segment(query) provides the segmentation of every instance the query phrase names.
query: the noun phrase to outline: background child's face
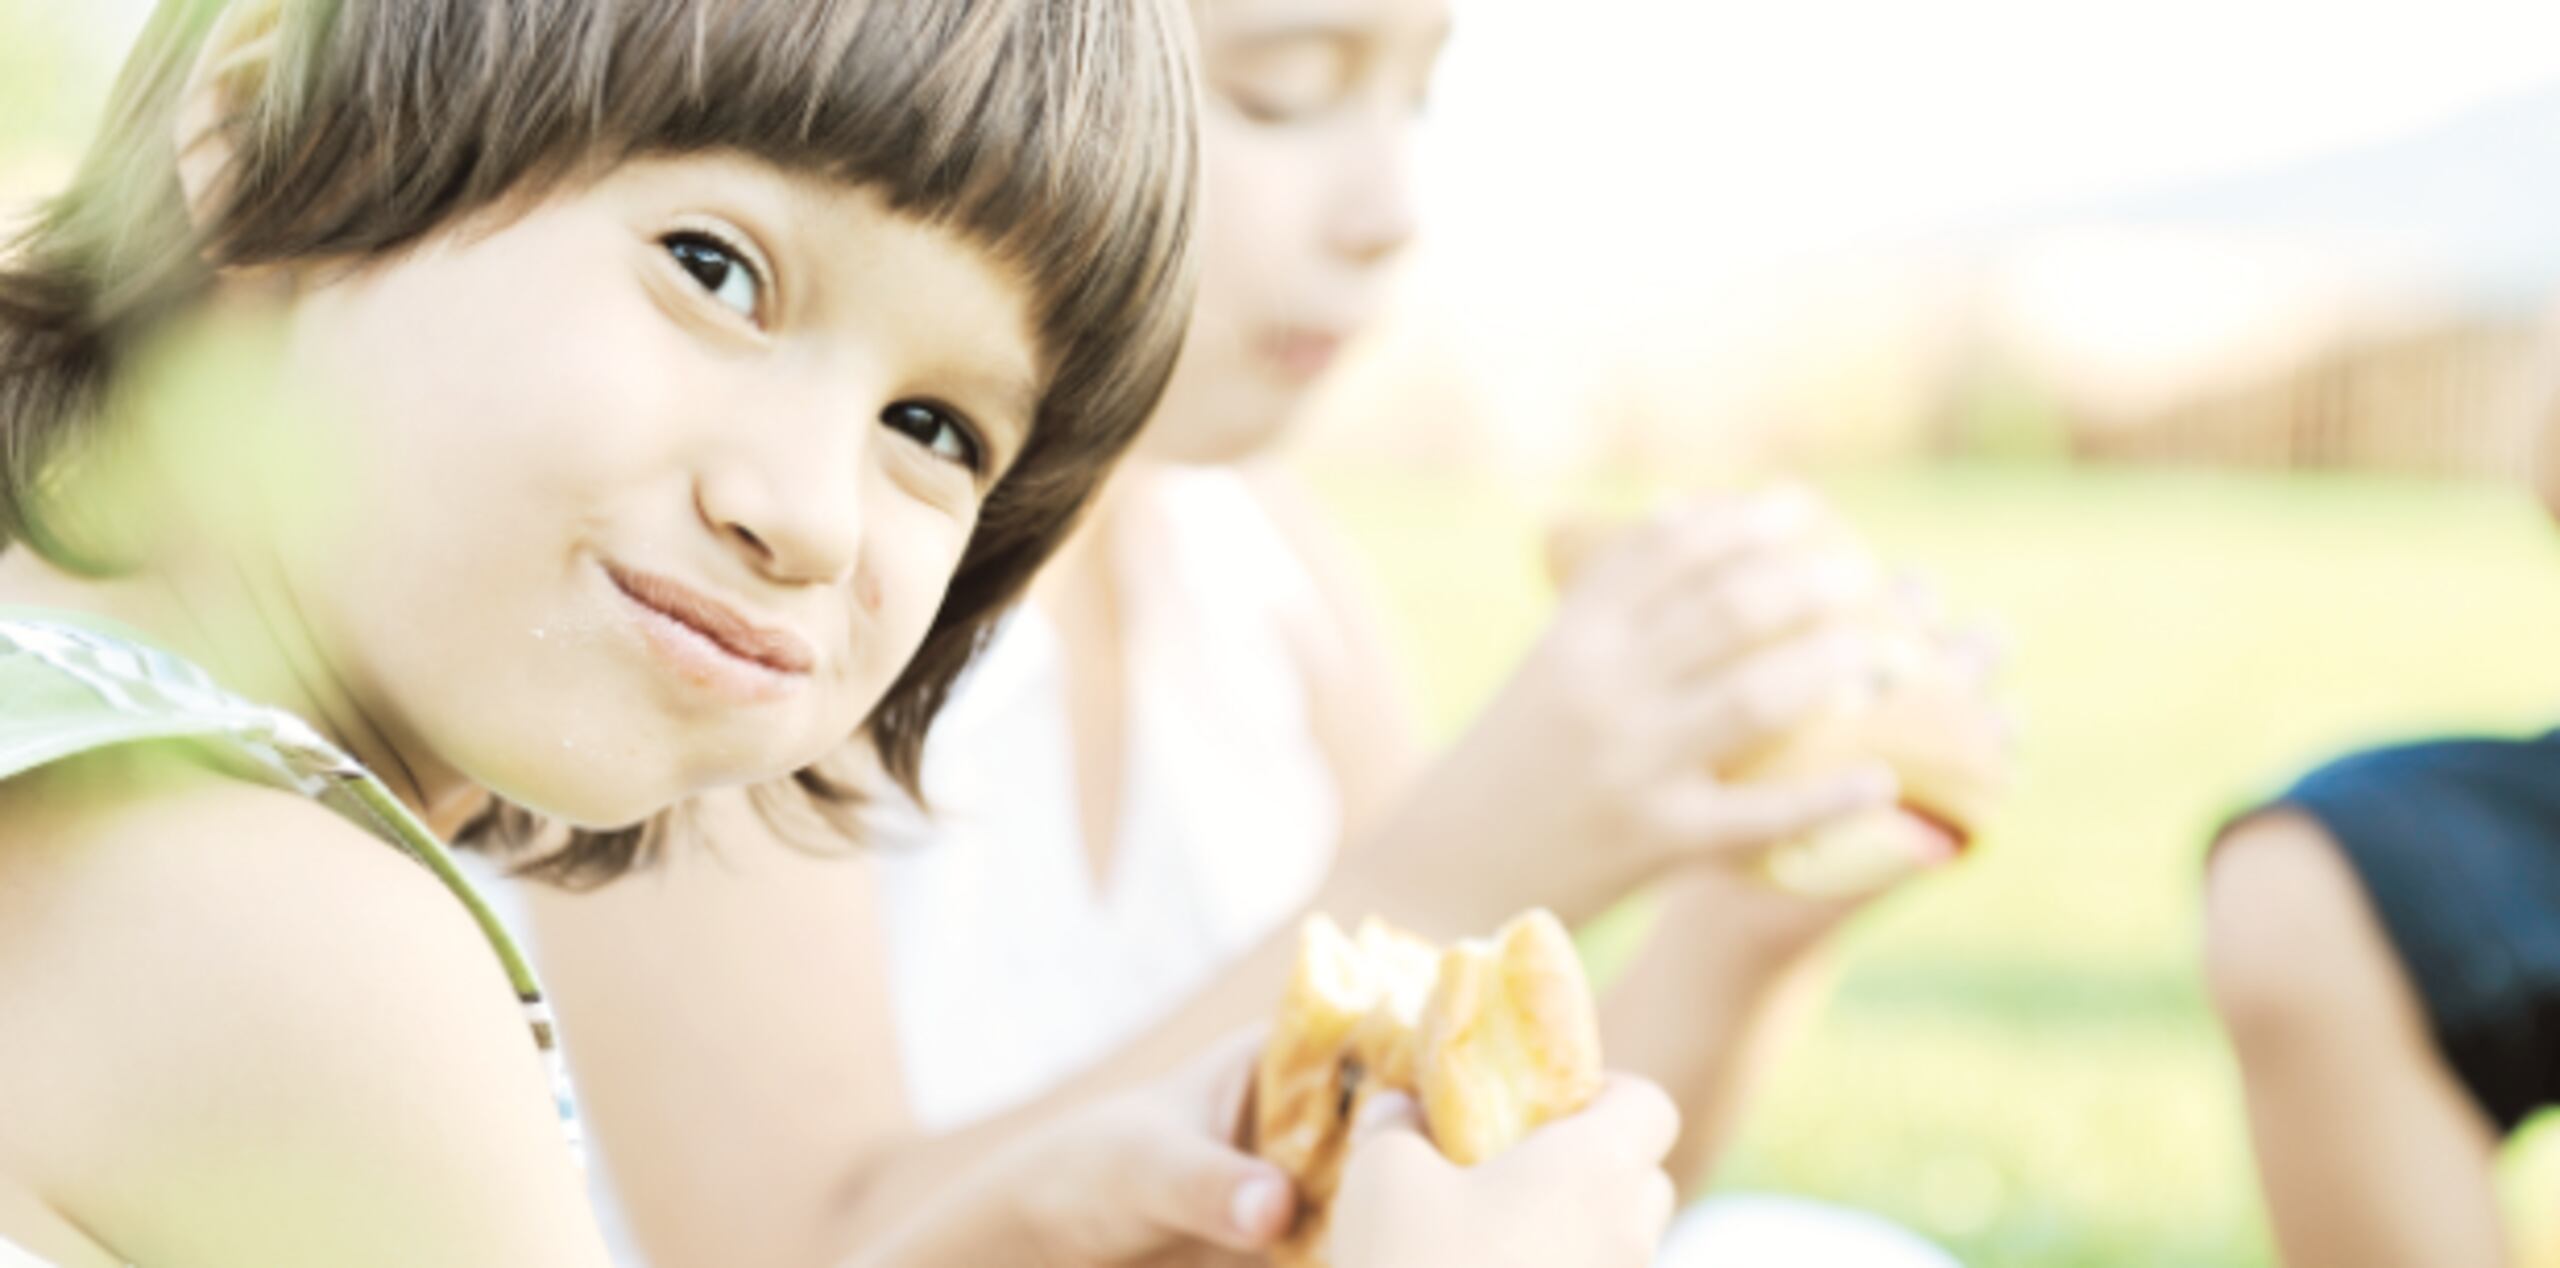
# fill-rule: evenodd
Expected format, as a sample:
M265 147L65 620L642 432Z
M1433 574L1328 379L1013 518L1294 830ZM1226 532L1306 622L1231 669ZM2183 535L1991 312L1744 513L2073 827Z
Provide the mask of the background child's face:
M887 689L925 636L971 533L984 492L1026 439L1042 382L1025 291L971 243L886 210L874 197L732 157L638 161L484 230L465 228L363 271L309 278L288 308L285 369L328 406L304 431L325 479L282 481L262 495L293 510L273 536L286 581L331 663L397 733L388 739L531 807L590 826L631 822L703 787L778 775L840 745Z
M1205 0L1198 7L1207 107L1204 113L1203 269L1199 302L1179 369L1143 444L1155 456L1188 461L1224 461L1244 456L1271 442L1346 340L1375 318L1386 266L1415 231L1409 152L1415 123L1449 22L1447 0Z

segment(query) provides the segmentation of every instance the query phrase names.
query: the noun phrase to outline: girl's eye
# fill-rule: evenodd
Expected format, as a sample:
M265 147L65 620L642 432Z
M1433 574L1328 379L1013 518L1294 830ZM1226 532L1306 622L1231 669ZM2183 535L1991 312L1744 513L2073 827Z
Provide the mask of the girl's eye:
M973 473L983 474L985 467L985 448L967 425L944 408L917 402L899 402L887 407L882 416L883 423L921 445L936 457L953 463Z
M1233 92L1228 97L1239 113L1251 123L1267 126L1285 126L1301 122L1324 109L1322 103L1305 100L1285 100L1273 95Z
M1343 37L1310 35L1289 37L1238 50L1221 60L1229 72L1217 79L1226 98L1249 120L1259 124L1285 125L1308 120L1342 103L1356 88L1358 64L1351 41Z
M662 239L667 252L704 291L751 322L761 322L764 285L755 268L740 250L709 234L697 231L681 231Z

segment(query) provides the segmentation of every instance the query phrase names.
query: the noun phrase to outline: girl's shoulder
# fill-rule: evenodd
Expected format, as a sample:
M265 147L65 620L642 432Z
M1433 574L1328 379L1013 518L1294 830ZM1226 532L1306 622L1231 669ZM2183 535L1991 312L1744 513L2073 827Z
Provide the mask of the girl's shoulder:
M292 717L227 694L197 669L131 638L39 614L0 618L0 965L0 1017L44 1042L0 1045L0 1117L44 1145L33 1180L129 1257L221 1264L367 1261L366 1238L412 1237L434 1262L579 1262L575 1170L537 1048L526 1043L519 959L489 933L433 837L345 756ZM518 1241L529 1233L562 1252L543 1260L452 1241L456 1229ZM518 1188L554 1205L524 1210Z
M545 1172L573 1173L510 991L469 915L430 872L310 799L216 773L173 751L130 748L77 757L0 785L0 1011L16 1033L48 1036L47 1043L0 1045L0 1114L49 1150L33 1163L53 1196L127 1256L191 1254L211 1233L254 1246L258 1218L288 1229L314 1216L289 1195L361 1204L336 1216L380 1229L409 1228L408 1208L453 1215L516 1206L482 1170L577 1203L574 1181L544 1185Z
M258 1012L258 1004L324 982L343 998L360 993L429 998L458 985L508 1018L510 992L469 914L433 874L341 815L303 796L222 773L183 750L164 746L129 746L77 756L0 783L0 928L58 943L53 957L11 939L0 942L0 976L8 961L35 958L47 975L156 967L221 999L218 1013L196 1018L169 1005L168 991L139 993L153 1002L120 1019L142 1027L188 1019L228 1026ZM316 1009L314 1018L335 1021L362 1009ZM102 997L98 1021L117 1020L116 999Z

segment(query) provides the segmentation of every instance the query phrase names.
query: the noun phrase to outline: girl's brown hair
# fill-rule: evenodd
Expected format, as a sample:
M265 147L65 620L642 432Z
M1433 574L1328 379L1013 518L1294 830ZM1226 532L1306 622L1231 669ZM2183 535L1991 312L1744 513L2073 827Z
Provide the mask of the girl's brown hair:
M955 227L1025 279L1034 297L1046 382L1029 442L992 493L929 636L867 724L890 774L914 792L925 732L957 676L1072 523L1161 394L1187 321L1197 160L1188 32L1180 0L227 0L264 24L271 54L237 85L220 131L232 157L217 190L190 209L178 182L177 113L225 0L162 0L114 91L107 123L73 182L0 257L0 547L20 542L62 567L95 570L73 543L47 530L46 473L104 419L121 369L225 267L391 256L458 222L638 155L729 150L882 192L898 210ZM532 869L564 881L607 879L640 861L657 835L648 827L579 834ZM523 815L491 814L467 836L522 837ZM844 787L810 770L797 783L823 801L848 802Z

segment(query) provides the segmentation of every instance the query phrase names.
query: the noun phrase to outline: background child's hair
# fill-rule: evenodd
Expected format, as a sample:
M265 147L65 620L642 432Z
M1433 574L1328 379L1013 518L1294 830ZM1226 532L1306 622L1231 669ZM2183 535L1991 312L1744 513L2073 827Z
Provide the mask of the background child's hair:
M94 567L76 543L46 529L45 474L110 413L121 368L223 268L293 261L361 262L394 254L474 213L497 212L630 157L729 150L881 191L898 210L948 224L988 249L1031 287L1047 381L1029 443L991 496L930 635L870 722L890 772L913 790L926 727L993 623L1055 547L1161 394L1188 318L1196 121L1186 18L1179 0L235 0L273 38L272 58L234 77L222 134L234 158L206 205L188 208L177 177L177 110L225 0L162 0L114 91L107 122L72 184L0 258L0 547L20 542L66 568ZM635 864L651 832L586 833L541 866L563 878L611 876ZM825 799L842 790L811 773L800 782Z

